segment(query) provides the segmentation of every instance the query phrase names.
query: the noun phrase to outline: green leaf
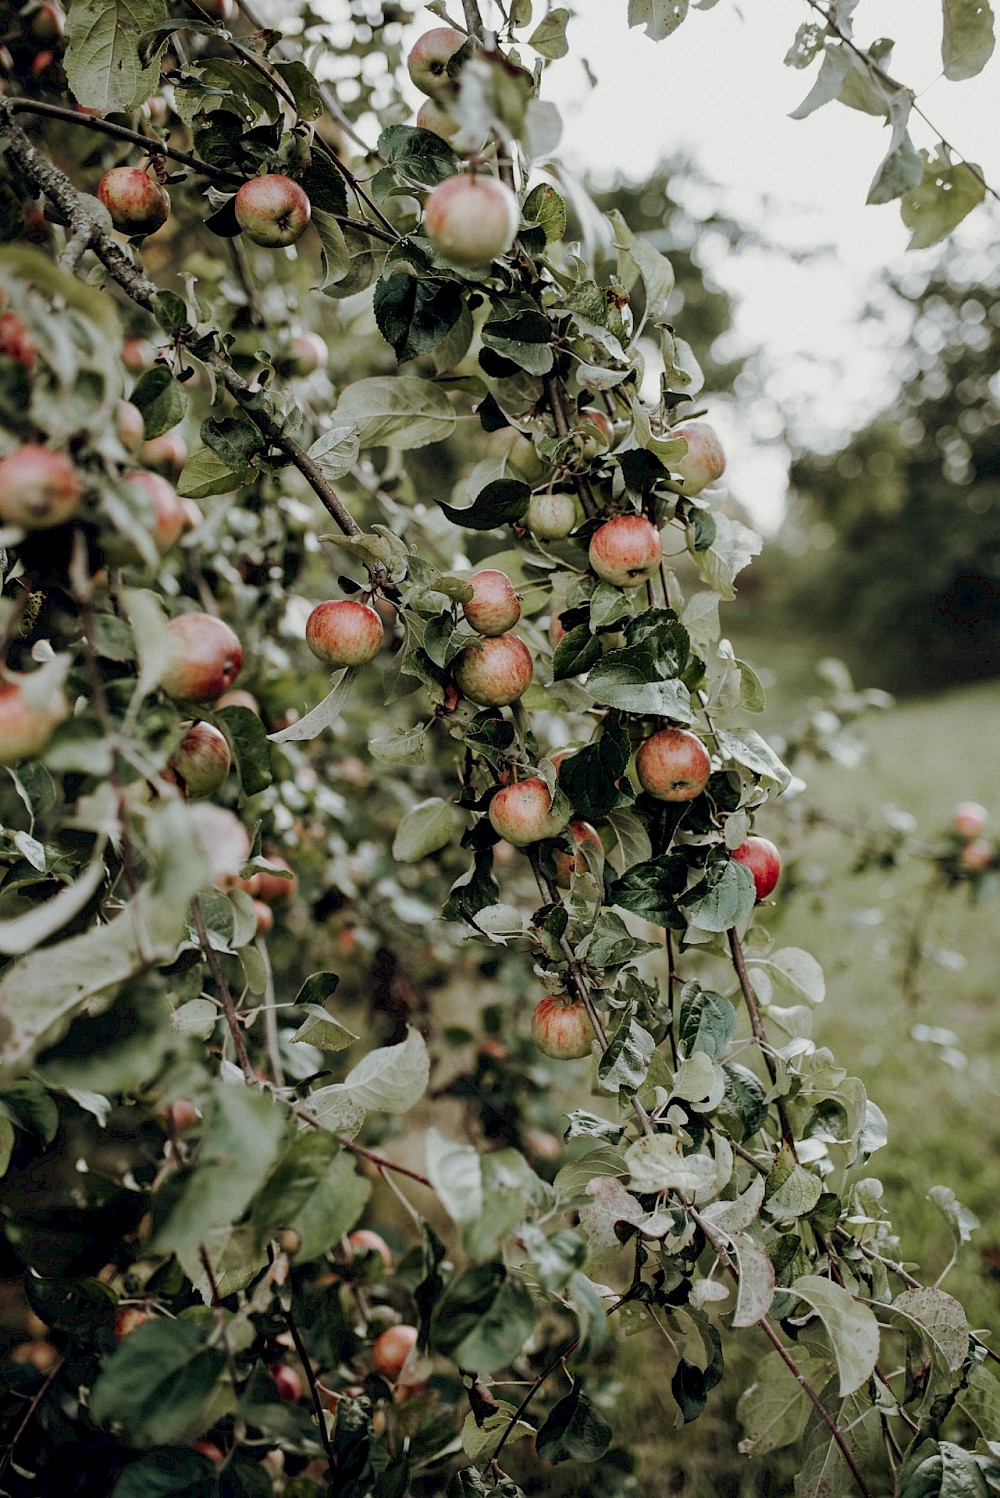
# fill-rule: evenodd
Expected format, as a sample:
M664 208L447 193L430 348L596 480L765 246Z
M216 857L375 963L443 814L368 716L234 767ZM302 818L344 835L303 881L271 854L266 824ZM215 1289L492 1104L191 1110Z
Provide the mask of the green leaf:
M159 1318L140 1325L121 1344L105 1364L90 1393L89 1414L98 1426L123 1431L133 1444L146 1447L199 1436L207 1423L205 1417L226 1363L223 1348L207 1346L207 1341L214 1335L211 1321L205 1328L188 1321Z
M368 740L368 750L372 757L381 763L394 767L402 767L423 764L426 758L425 745L427 730L426 724L419 724L413 728L402 730L385 730Z
M276 73L280 75L286 86L293 96L299 118L308 121L317 118L324 108L316 79L301 60L286 61L276 60L271 63Z
M907 249L922 249L932 246L944 238L984 199L986 190L979 167L965 162L952 163L946 149L942 145L935 156L923 151L924 165L923 178L916 189L902 199L901 214L904 224L912 231Z
M843 1398L855 1392L868 1380L878 1359L880 1336L879 1326L871 1309L857 1300L842 1286L816 1275L806 1275L796 1279L791 1287L792 1293L817 1313L830 1338L839 1373L839 1396Z
M695 982L688 982L681 988L681 1002L678 1035L678 1042L687 1057L703 1052L714 1062L724 1054L735 1030L736 1014L731 1002L718 993L704 990Z
M302 1004L301 993L296 1002L306 1011L306 1018L292 1037L295 1043L310 1044L321 1050L335 1053L347 1048L359 1038L320 1006L312 1003ZM335 976L323 974L315 976L330 977Z
M343 280L350 272L351 258L344 231L334 215L314 209L310 220L319 238L321 246L321 276L312 289L318 291L326 292Z
M775 1450L796 1443L803 1434L812 1409L803 1387L776 1351L764 1357L757 1366L755 1381L742 1395L737 1406L737 1416L745 1431L746 1439L740 1443L740 1450L749 1456L762 1457ZM795 1357L804 1379L814 1387L821 1387L828 1367L824 1362L797 1348Z
M753 877L749 869L737 860L730 859L722 866L721 873L706 893L685 909L690 925L712 932L723 932L741 924L752 913L756 897Z
M912 98L907 94L904 111L895 111L895 99L890 106L890 112L895 115L889 148L871 184L866 201L870 204L881 204L899 198L919 185L923 172L923 161L912 141L906 125Z
M418 1031L410 1028L404 1042L371 1051L353 1068L344 1081L312 1093L306 1101L309 1109L326 1127L340 1127L323 1116L341 1102L349 1110L371 1110L394 1114L405 1113L423 1096L429 1077L429 1058L424 1040Z
M156 364L151 368L144 371L137 381L130 397L131 401L139 408L143 416L146 438L154 438L171 429L183 419L186 412L187 402L183 386L173 376L170 370L163 364Z
M932 1285L907 1290L898 1295L889 1309L893 1317L904 1321L911 1350L915 1344L925 1350L921 1363L926 1367L934 1354L949 1372L955 1373L962 1367L969 1352L970 1336L968 1321L962 1306L954 1297Z
M68 15L65 30L66 48L64 62L70 87L77 101L85 107L103 112L129 111L137 107L157 90L160 70L158 61L143 68L138 51L138 42L143 33L165 20L167 15L165 0L74 0Z
M997 1440L1000 1436L1000 1382L983 1367L976 1367L970 1373L967 1385L958 1391L957 1404L986 1440Z
M340 396L337 408L338 417L357 424L362 448L385 446L398 450L408 450L443 441L455 431L456 415L444 390L430 381L410 376L364 378L347 387Z
M755 532L721 511L713 513L715 535L711 545L704 549L694 548L689 537L689 547L700 577L724 599L735 599L734 579L762 549L762 538Z
M447 846L454 834L454 815L452 805L438 797L431 797L419 803L406 812L397 829L392 846L392 857L402 863L415 863Z
M299 1136L288 1146L254 1204L253 1219L258 1243L262 1245L280 1226L298 1233L301 1241L296 1253L296 1263L306 1263L320 1257L345 1234L351 1231L359 1221L371 1192L371 1183L358 1175L352 1157L340 1147L333 1134L319 1129Z
M719 732L717 743L721 754L748 769L763 781L781 790L787 789L792 780L791 773L767 742L755 730L742 728Z
M209 447L203 446L195 451L185 464L177 484L177 493L183 497L198 499L218 494L233 493L244 481L244 468L234 468Z
M441 1203L453 1221L459 1224L475 1221L483 1213L484 1201L482 1171L478 1152L471 1146L444 1137L434 1128L430 1128L425 1137L425 1156L428 1177Z
M460 1342L452 1346L451 1355L458 1367L484 1373L488 1373L505 1366L515 1359L534 1330L536 1315L531 1296L523 1282L517 1275L507 1273L501 1282L494 1298L475 1317L474 1322ZM445 1305L448 1295L440 1304Z
M631 912L658 923L668 922L676 908L678 897L684 890L687 878L687 861L681 854L673 853L633 866L612 886L611 895L614 903Z
M599 1412L579 1382L575 1381L571 1392L558 1401L546 1418L538 1432L535 1444L538 1458L555 1463L568 1460L592 1462L597 1460L607 1451L613 1436L612 1428Z
M688 0L629 0L628 11L628 26L633 27L645 26L646 34L652 41L660 41L671 35L683 22L688 12Z
M377 145L379 155L388 164L376 176L374 183L377 192L385 195L392 190L405 190L410 184L429 189L460 170L460 162L451 147L439 135L413 126L393 125L380 133Z
M772 1165L766 1184L766 1207L771 1216L776 1219L795 1218L807 1215L814 1209L823 1191L821 1179L798 1164L788 1146L783 1144Z
M310 199L314 215L317 211L334 215L346 215L348 208L345 180L324 152L318 150L311 153L310 163L302 175L301 182Z
M943 19L942 57L944 75L954 82L979 75L993 54L995 45L993 12L988 0L942 0Z
M441 345L458 322L464 306L460 290L454 281L436 279L427 275L419 266L389 260L375 288L373 307L379 330L402 362L430 353Z
M250 708L242 705L234 705L216 709L216 718L230 745L245 794L250 797L267 788L272 782L270 763L271 752L267 734L258 714Z
M1000 1463L991 1455L970 1452L951 1443L918 1437L908 1449L897 1473L896 1498L995 1498L1000 1489Z
M539 24L528 38L528 44L537 52L548 59L558 59L566 56L568 51L568 42L566 36L566 28L572 12L562 7L555 7L548 11Z
M536 224L543 230L547 244L557 242L562 239L567 223L567 214L565 202L552 186L542 183L531 190L523 206L522 215L527 224Z
M216 1498L219 1492L215 1466L205 1455L186 1448L173 1447L157 1450L123 1468L109 1498Z
M598 1074L601 1087L604 1092L632 1096L644 1082L655 1046L652 1034L627 1014L620 1023L599 1063Z
M333 677L334 684L327 696L315 707L284 729L267 736L271 742L278 743L309 741L317 737L339 719L357 673L357 668L346 668Z
M503 478L492 482L480 491L472 505L464 508L453 507L439 500L440 508L449 520L462 527L480 531L487 531L521 519L526 512L531 495L531 488L521 480Z
M611 652L594 666L587 680L586 689L595 701L622 711L642 716L663 716L687 724L693 721L689 690L678 679L663 680L652 651L642 645Z

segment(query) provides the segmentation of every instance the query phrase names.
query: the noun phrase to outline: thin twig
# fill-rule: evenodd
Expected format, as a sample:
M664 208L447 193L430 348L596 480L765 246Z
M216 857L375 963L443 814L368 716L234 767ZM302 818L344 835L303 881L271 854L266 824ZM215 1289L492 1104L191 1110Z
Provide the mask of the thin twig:
M320 1435L332 1473L335 1467L335 1458L326 1424L324 1409L322 1405L315 1373L290 1304L284 1314L287 1326L292 1337L296 1352L303 1367L319 1424Z
M34 1415L42 1399L64 1366L65 1359L60 1356L28 1404L28 1408L13 1435L0 1456L0 1477L11 1463L17 1445Z
M777 1084L777 1070L765 1032L756 997L750 980L740 939L735 928L730 928L727 935L734 966L748 1011L755 1040L762 1055L773 1087ZM776 1103L784 1142L791 1152L797 1162L796 1142L784 1101L778 1097Z
M192 913L201 948L216 988L243 1075L249 1086L256 1087L258 1080L247 1051L245 1040L234 1000L217 955L211 944L205 924L199 897L195 895L191 905Z
M568 435L569 429L561 384L555 373L551 371L542 378L548 404L553 417L557 435L564 437ZM585 515L589 518L594 518L599 512L587 484L581 475L573 475L573 483Z

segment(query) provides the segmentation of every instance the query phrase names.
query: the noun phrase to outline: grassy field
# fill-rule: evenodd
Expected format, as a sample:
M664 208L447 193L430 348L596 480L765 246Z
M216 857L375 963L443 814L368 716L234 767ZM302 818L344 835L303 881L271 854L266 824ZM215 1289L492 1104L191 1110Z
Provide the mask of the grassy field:
M903 1257L932 1281L945 1266L952 1248L948 1228L925 1196L932 1184L947 1184L983 1223L944 1285L964 1301L973 1326L989 1329L1000 1347L1000 1197L996 1162L1000 1148L1000 975L999 898L972 908L964 891L951 891L931 909L923 938L942 955L924 962L917 1006L903 1004L899 980L904 947L927 877L925 865L852 875L856 845L842 833L810 832L801 863L828 876L814 887L802 884L768 921L781 944L806 946L827 971L828 996L819 1013L815 1037L861 1080L888 1118L890 1143L870 1164L885 1185L887 1206L901 1236ZM912 813L928 839L944 826L957 799L979 800L1000 820L997 747L1000 740L1000 682L906 703L867 719L861 733L871 750L860 769L845 771L828 764L802 766L811 803L851 823L889 803ZM791 1491L795 1463L785 1452L754 1462L738 1455L734 1407L752 1366L734 1348L729 1371L700 1422L679 1431L669 1385L670 1360L649 1335L625 1345L615 1428L640 1459L636 1490L645 1498L776 1495ZM756 638L749 633L736 635L737 654L780 669L781 688L771 693L765 726L777 729L801 712L803 699L819 689L810 663L826 651L823 643ZM528 1490L547 1494L602 1491L600 1481L549 1475ZM783 843L791 834L776 810L759 828ZM954 1033L947 1046L921 1038L920 1026Z

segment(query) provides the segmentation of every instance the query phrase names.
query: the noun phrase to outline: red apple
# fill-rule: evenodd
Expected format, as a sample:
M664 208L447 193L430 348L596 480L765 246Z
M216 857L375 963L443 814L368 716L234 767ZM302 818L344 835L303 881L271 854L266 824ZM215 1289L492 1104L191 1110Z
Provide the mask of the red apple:
M67 707L61 691L53 694L48 701L38 702L32 689L30 674L7 673L6 677L0 680L0 765L13 765L25 759L38 756L45 747L55 728L67 716Z
M563 614L555 614L550 621L548 630L549 640L554 650L565 636L567 631L563 623Z
M220 619L206 613L186 613L171 619L167 625L169 661L161 680L162 689L175 700L203 703L213 702L233 684L242 666L243 652L239 639L228 625Z
M561 850L556 851L553 858L556 874L556 884L561 888L570 888L572 874L585 874L589 868L584 849L588 845L603 857L603 844L595 828L583 819L575 819L570 822L568 831L578 852L572 853Z
M170 767L181 782L188 798L196 799L214 794L226 780L231 766L231 753L225 736L211 724L201 721L181 725L184 733L180 743L169 760Z
M97 196L110 214L115 229L131 237L148 236L164 225L170 210L170 202L167 190L140 168L120 167L108 171L99 183Z
M603 524L594 533L588 550L591 568L599 578L621 588L633 587L655 574L662 558L662 545L658 531L650 521L638 514L618 515Z
M335 667L359 667L374 658L383 643L384 633L382 621L375 609L356 600L323 601L312 610L306 624L306 642L313 653L320 661Z
M303 234L311 219L311 202L304 189L289 177L281 174L268 174L251 178L241 186L235 197L235 215L242 231L254 243L267 247L284 247L295 243Z
M533 674L532 658L527 647L516 635L508 633L493 637L487 637L464 647L457 657L453 670L455 679L461 692L472 701L482 706L503 706L518 700L530 685Z
M270 933L274 925L274 914L271 906L259 899L254 899L252 903L256 921L256 935L265 936Z
M149 1310L132 1305L118 1307L116 1311L114 1326L114 1334L117 1341L121 1341L140 1326L153 1319L152 1314Z
M23 1364L30 1364L40 1373L44 1375L52 1371L60 1360L60 1355L53 1344L43 1339L33 1339L18 1344L5 1354L12 1363Z
M990 866L996 857L995 849L989 841L981 838L976 838L964 844L959 853L959 861L963 868L971 872L978 872Z
M749 868L753 876L757 900L761 901L771 894L778 882L781 871L781 859L777 847L767 839L756 836L752 836L732 852L732 857Z
M981 804L972 802L961 802L956 805L952 813L952 824L955 831L959 836L969 839L977 838L984 832L989 820L988 812Z
M190 1099L182 1098L172 1101L163 1111L163 1116L170 1130L179 1134L185 1133L196 1125L200 1118L200 1114L194 1103Z
M329 356L326 343L318 334L311 332L295 334L290 340L286 351L275 363L280 373L300 377L306 377L326 366Z
M460 124L435 99L427 98L417 113L415 122L417 127L435 134L450 143L461 129Z
M352 1255L357 1257L372 1252L376 1252L381 1256L386 1270L390 1271L393 1266L393 1256L387 1244L380 1234L370 1229L360 1229L353 1232L348 1236L347 1243Z
M585 452L588 457L594 457L610 448L614 439L613 425L607 414L597 408L585 408L578 413L578 433L584 437Z
M267 861L291 877L285 877L281 874L257 870L246 881L240 881L240 887L244 888L252 897L269 905L292 899L298 888L298 880L290 864L282 856L269 853L266 855Z
M152 467L164 469L174 477L178 477L188 459L188 447L182 436L177 431L169 431L142 443L141 460Z
M497 569L482 569L472 574L467 580L473 589L473 597L462 605L466 621L481 636L498 637L513 627L519 620L521 613L520 601L507 575Z
M156 350L145 338L131 337L124 340L122 346L122 361L128 371L133 374L139 374L151 366L155 358Z
M199 1440L193 1443L192 1449L204 1456L215 1466L220 1466L225 1460L225 1454L215 1443L205 1440Z
M445 179L429 195L424 206L424 227L435 250L454 265L470 268L486 266L496 258L507 253L513 244L520 221L520 209L516 196L507 185L492 177L462 173Z
M144 420L141 411L132 403L126 400L119 400L116 405L115 428L120 441L129 453L136 453L143 443L145 434Z
M185 528L185 515L184 504L171 484L159 474L146 471L137 471L126 476L125 483L141 493L152 505L154 520L152 532L153 540L160 555L165 555L178 541Z
M12 312L4 312L0 317L0 357L6 357L21 365L25 372L30 373L34 368L37 358L37 345L20 317Z
M643 789L657 799L672 802L684 802L694 799L703 791L711 773L710 757L702 741L692 733L678 728L668 728L652 735L641 744L636 757L636 770Z
M723 475L726 465L725 453L717 433L709 423L702 421L691 421L674 428L669 434L669 438L682 437L688 442L688 449L683 457L670 461L670 472L682 480L685 493L695 495Z
M248 831L232 811L210 802L196 802L190 809L190 816L196 840L206 864L209 883L225 888L236 887L240 872L250 857L251 841Z
M416 1345L418 1337L417 1327L405 1324L400 1324L389 1328L377 1337L372 1347L372 1365L374 1370L390 1381L394 1381L399 1377L410 1353Z
M448 74L448 63L470 41L467 35L450 26L432 28L419 37L410 51L407 60L407 67L410 79L418 89L432 99L441 100L457 92L457 80Z
M494 796L489 807L489 820L498 835L516 847L522 847L544 839L557 836L570 820L568 811L564 814L553 808L553 798L545 781L540 777L531 777L501 788Z
M284 1364L277 1364L270 1368L269 1372L281 1400L293 1403L297 1403L302 1397L302 1381L297 1371L288 1365Z
M572 494L565 492L539 492L531 495L524 523L532 534L540 540L558 540L567 537L575 528L577 521L576 500Z
M77 512L82 494L81 479L67 455L36 444L25 444L0 458L0 520L29 531L47 529L63 524Z
M553 1059L579 1059L590 1055L592 1043L598 1038L584 1004L565 995L550 995L540 1001L533 1012L531 1027L532 1039L543 1054Z

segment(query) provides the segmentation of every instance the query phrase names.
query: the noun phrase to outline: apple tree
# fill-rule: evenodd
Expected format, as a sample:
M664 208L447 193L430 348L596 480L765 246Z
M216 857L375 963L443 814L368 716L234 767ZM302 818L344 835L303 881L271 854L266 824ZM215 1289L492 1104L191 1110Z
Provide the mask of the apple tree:
M95 1L27 3L10 22L0 103L0 380L4 673L0 689L0 1110L5 1276L16 1289L23 1332L1 1370L4 1490L104 1495L516 1495L521 1464L595 1463L594 1489L636 1491L609 1417L606 1377L618 1336L645 1331L666 1343L679 1426L699 1418L739 1337L757 1360L738 1410L748 1457L794 1447L799 1496L999 1492L996 1356L949 1293L916 1277L869 1165L886 1123L862 1084L810 1037L825 979L813 956L770 939L766 912L782 866L766 818L792 773L751 723L761 681L721 632L718 612L761 542L721 504L725 454L701 404L702 370L672 313L672 264L617 211L603 215L557 158L561 124L544 91L546 67L566 53L568 11L515 0L490 32L474 0L408 45L403 7L355 0L327 24L306 8L282 33L241 4ZM845 35L851 5L837 4L799 45L833 71L884 69ZM883 176L937 203L909 156L894 94L898 142ZM947 1L946 44L972 33L983 56L987 8ZM688 7L631 0L628 19L666 37ZM971 1219L946 1187L934 1187L944 1226L965 1241ZM412 124L404 72L427 99Z

